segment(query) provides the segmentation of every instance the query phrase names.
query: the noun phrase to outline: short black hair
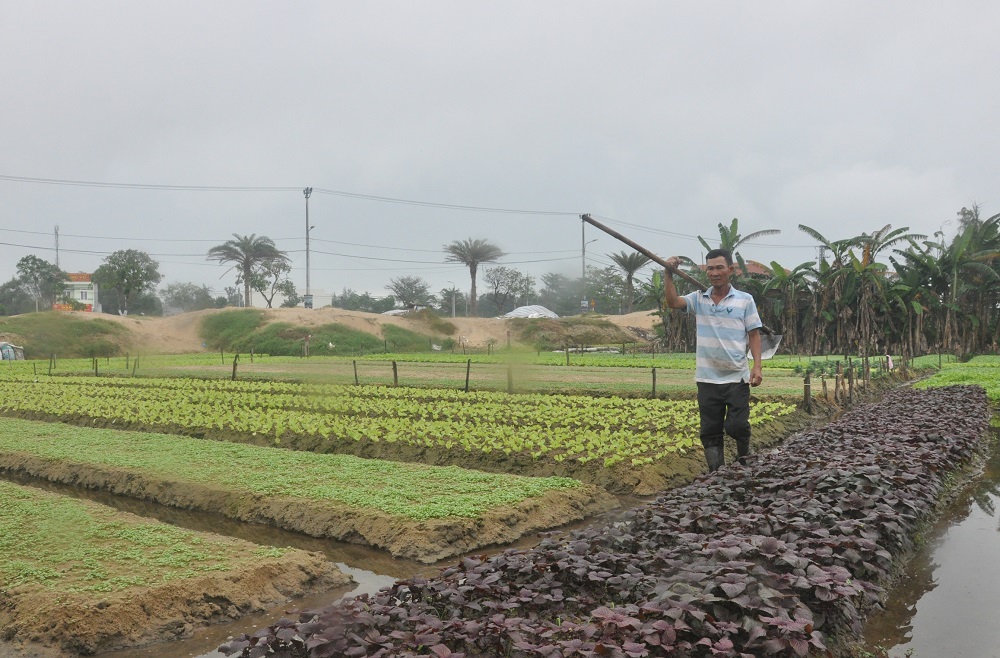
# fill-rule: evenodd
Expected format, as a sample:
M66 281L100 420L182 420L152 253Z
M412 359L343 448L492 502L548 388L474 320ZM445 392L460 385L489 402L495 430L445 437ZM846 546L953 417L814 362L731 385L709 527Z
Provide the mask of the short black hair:
M733 261L731 252L727 249L717 248L709 251L706 255L706 261L714 258L723 257L726 261L727 265L733 265Z

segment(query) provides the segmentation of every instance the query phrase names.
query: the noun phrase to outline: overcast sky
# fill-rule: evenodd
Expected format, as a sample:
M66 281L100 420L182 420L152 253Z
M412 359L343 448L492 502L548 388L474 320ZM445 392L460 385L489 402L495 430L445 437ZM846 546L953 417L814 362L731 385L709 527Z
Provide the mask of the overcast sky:
M8 280L24 254L56 261L54 227L59 226L59 264L66 271L93 271L110 251L139 248L158 259L165 283L191 281L221 292L236 276L204 258L207 250L237 234L268 235L294 258L293 281L305 292L305 186L316 188L309 202L311 286L318 306L345 287L382 296L392 276L421 275L435 290L470 283L464 267L443 264L442 244L469 237L489 239L510 254L503 261L536 276L554 271L578 278L581 265L581 213L592 213L662 256L702 256L698 235L717 240L719 223L738 218L740 231L782 230L742 248L744 257L791 267L816 257L816 243L796 227L803 223L836 240L892 225L920 233L953 232L956 211L979 202L985 217L1000 212L1000 133L995 126L1000 89L994 31L1000 23L1000 3L923 1L655 2L512 1L409 2L101 2L0 0L0 135L0 278ZM587 262L600 267L625 246L588 226ZM205 188L283 188L275 190L165 189L154 186ZM56 184L51 181L117 184L113 186Z

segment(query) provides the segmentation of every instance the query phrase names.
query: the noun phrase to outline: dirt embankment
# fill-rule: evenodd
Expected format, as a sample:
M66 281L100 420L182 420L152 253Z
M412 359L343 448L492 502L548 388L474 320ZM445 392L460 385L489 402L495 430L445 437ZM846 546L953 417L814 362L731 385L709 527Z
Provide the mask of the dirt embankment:
M206 350L199 334L201 318L221 311L212 309L180 314L168 317L132 316L70 312L75 317L83 319L103 319L122 324L129 332L127 349L157 354L167 354L201 352ZM434 334L427 321L403 316L391 316L325 307L318 309L290 308L268 309L266 313L269 322L285 322L302 326L316 326L332 323L341 324L353 330L362 331L382 337L382 325L391 324L422 333ZM470 348L485 348L488 344L505 345L512 325L508 320L493 318L443 318L455 326L454 340L464 339ZM600 318L637 341L643 340L645 335L651 336L659 318L647 312L638 312L617 316L604 316ZM608 332L607 343L621 342L622 334ZM512 339L519 340L515 334Z

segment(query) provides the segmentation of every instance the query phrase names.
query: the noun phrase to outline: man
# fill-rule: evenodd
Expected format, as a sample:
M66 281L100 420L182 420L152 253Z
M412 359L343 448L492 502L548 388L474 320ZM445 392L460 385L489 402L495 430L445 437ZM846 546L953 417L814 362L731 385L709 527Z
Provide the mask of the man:
M665 282L665 303L671 308L695 314L697 323L696 376L701 426L700 436L709 470L713 472L724 465L724 432L736 440L738 460L750 454L751 429L749 419L750 388L762 382L760 329L762 325L753 297L732 287L729 280L735 270L730 251L715 248L707 253L706 270L711 287L703 292L693 292L682 297L678 295L671 276L681 262L677 256L666 260L668 267ZM749 367L746 354L748 345L754 365Z

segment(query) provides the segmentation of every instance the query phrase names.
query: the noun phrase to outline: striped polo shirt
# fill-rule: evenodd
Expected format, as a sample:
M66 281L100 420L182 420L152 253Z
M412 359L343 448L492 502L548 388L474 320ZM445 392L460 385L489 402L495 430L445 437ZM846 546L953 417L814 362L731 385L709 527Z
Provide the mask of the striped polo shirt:
M749 370L747 353L748 345L747 333L762 326L755 302L751 295L730 286L729 294L717 305L711 299L711 288L703 292L693 292L684 296L687 306L685 311L696 314L697 334L695 382L717 383L749 382Z

